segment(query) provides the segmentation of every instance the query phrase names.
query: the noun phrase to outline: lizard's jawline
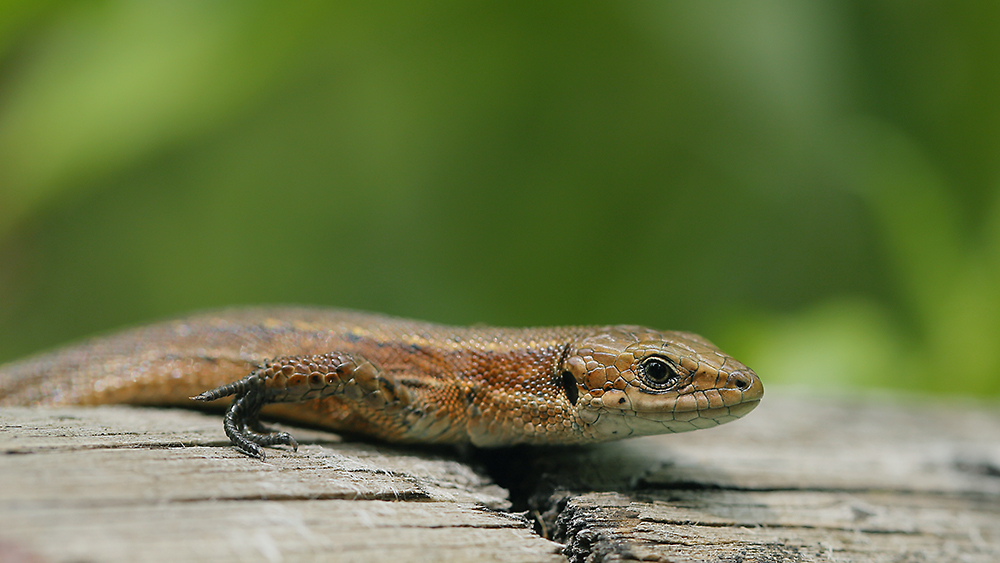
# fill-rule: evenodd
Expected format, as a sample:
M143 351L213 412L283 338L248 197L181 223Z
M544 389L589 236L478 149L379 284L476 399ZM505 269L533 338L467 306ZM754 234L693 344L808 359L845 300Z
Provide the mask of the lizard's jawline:
M629 410L603 409L592 424L593 429L604 439L611 440L632 437L684 432L714 427L738 419L751 411L759 404L759 400L740 403L732 406L684 412L637 412Z

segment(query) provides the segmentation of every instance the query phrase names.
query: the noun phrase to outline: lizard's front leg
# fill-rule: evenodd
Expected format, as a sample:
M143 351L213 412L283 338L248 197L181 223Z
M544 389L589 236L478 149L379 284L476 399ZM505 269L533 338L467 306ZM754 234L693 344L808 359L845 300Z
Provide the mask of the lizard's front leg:
M265 455L261 446L282 444L298 448L294 438L286 432L272 432L261 425L259 419L261 408L268 403L297 402L337 395L347 402L365 403L369 406L407 406L411 399L406 388L396 384L393 377L384 373L370 361L358 355L333 352L320 355L280 357L265 363L242 379L206 392L191 398L200 401L209 401L232 395L236 396L225 415L224 430L236 447L248 455L264 460Z

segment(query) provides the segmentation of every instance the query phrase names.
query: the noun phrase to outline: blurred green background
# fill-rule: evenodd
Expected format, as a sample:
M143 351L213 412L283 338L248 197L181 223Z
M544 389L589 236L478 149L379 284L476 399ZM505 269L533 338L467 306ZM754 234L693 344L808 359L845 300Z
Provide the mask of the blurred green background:
M812 2L445 2L391 3L136 1L69 2L7 1L0 7L0 362L94 333L202 308L255 303L301 303L357 308L448 323L522 325L633 323L700 332L756 369L765 382L833 388L874 387L993 396L1000 390L1000 3Z

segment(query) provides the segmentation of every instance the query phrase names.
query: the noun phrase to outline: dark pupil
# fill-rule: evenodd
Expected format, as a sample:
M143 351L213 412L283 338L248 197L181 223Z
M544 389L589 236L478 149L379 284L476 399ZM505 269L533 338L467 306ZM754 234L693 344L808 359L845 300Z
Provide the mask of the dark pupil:
M646 373L653 382L662 383L666 382L670 375L670 371L665 362L658 360L651 360L646 364L645 369Z

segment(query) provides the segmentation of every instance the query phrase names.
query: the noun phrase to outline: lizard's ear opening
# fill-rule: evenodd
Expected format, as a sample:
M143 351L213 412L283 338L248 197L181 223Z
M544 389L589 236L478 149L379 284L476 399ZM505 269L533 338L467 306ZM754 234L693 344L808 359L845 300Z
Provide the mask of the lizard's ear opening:
M568 399L573 406L576 406L578 400L579 392L576 380L572 373L568 370L562 372L561 378L562 384Z

